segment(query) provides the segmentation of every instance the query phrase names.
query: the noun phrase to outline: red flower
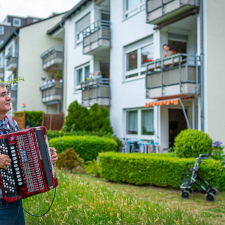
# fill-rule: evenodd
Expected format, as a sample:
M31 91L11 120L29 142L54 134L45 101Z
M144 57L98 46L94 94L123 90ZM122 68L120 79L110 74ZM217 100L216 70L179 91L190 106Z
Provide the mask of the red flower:
M167 57L167 54L164 54L164 57Z
M151 59L146 59L146 62L151 62L153 60Z
M176 54L178 52L174 51L173 53Z

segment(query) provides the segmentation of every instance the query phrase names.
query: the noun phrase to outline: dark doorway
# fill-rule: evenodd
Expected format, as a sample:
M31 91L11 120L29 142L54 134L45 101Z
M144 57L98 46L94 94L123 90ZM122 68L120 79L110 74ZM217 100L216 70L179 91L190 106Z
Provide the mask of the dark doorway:
M187 53L187 42L181 41L168 40L168 45L169 43L170 48L172 51L176 51L178 53Z
M174 141L175 137L179 134L181 130L187 129L187 124L184 116L183 111L182 109L169 109L169 147L173 147L174 145ZM186 112L187 114L187 109Z

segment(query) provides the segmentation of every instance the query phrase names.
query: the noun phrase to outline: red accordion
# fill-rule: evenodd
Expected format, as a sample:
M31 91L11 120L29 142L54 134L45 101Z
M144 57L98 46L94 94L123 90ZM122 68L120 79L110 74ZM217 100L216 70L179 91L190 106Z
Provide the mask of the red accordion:
M11 159L11 165L5 170L1 168L0 175L0 182L3 194L4 200L8 202L12 202L17 200L26 198L33 195L48 191L58 185L57 179L55 175L54 167L51 161L51 155L47 137L47 132L45 127L36 127L34 128L30 128L8 134L0 135L0 153L8 155Z

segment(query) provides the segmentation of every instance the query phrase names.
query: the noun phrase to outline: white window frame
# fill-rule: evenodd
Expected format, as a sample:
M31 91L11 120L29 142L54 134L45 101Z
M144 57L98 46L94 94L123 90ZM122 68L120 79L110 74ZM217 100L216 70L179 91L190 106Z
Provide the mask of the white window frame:
M129 10L127 10L127 1L129 0L124 0L124 17L125 19L130 17L141 11L145 9L146 5L146 1L144 0L137 0L138 2L137 6L136 6L133 8Z
M141 57L141 49L144 47L151 45L153 45L153 42L150 43L141 45L137 48L134 48L128 51L125 51L124 57L125 65L125 75L124 79L127 80L135 79L139 77L144 77L142 76L146 73L144 73L146 69L146 68L142 66L141 61L142 60ZM136 50L137 50L137 59L138 57L137 65L137 69L132 69L134 70L127 71L127 54ZM133 77L127 78L127 76L134 74L138 73L137 74L139 75ZM153 47L154 49L154 46ZM153 53L154 55L154 52Z
M1 30L0 28L0 35L4 35L4 26L0 26Z
M13 26L20 27L21 25L21 19L15 18L13 18ZM19 23L19 25L15 24L15 21L18 21Z
M83 66L75 67L74 72L74 82L75 92L79 90L81 90L81 84L77 85L77 71L81 69L82 69L82 81L85 81L85 67L89 66L89 73L90 71L90 63L86 63L86 64L81 65Z
M125 113L124 132L126 138L136 138L146 140L156 140L156 136L155 138L156 132L156 126L155 119L158 119L155 116L155 111L154 107L150 107L150 108L132 108L124 110ZM146 110L150 110L151 109L153 110L153 126L154 131L153 135L146 135L142 134L142 111ZM127 134L127 112L129 111L137 111L138 122L137 123L138 129L137 134Z

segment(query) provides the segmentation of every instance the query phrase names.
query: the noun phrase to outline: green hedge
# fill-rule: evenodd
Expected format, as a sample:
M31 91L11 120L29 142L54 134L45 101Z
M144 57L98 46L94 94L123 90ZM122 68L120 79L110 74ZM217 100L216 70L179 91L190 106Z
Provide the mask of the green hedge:
M67 136L59 138L54 138L50 140L49 139L49 144L51 147L55 147L57 151L57 153L60 153L68 148L73 148L78 155L86 161L91 161L97 158L99 152L116 151L117 149L117 145L116 141L111 138L92 136Z
M43 111L25 111L25 126L35 127L37 126L41 126L42 118L42 117L44 113ZM15 116L20 114L24 112L22 111L18 111L20 112L14 112L14 114Z
M111 181L117 182L121 182L139 185L152 185L168 187L172 187L179 188L182 182L181 179L181 174L186 170L194 165L195 158L185 158L171 157L167 154L151 154L133 153L135 154L121 153L108 152L106 153L99 153L99 164L101 177ZM221 162L211 159L207 160L203 160L200 166L201 170L201 176L207 180L212 186L219 187L221 182L220 175L222 167Z

